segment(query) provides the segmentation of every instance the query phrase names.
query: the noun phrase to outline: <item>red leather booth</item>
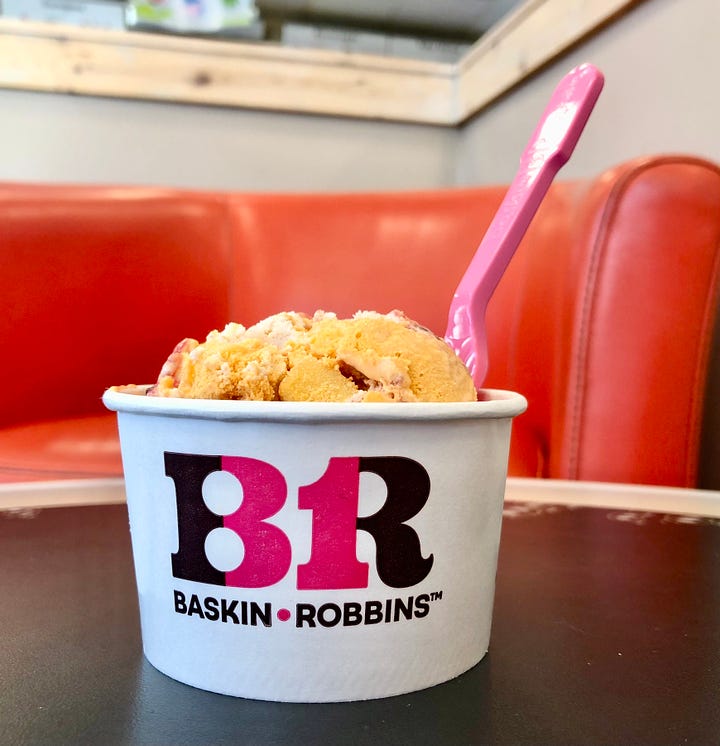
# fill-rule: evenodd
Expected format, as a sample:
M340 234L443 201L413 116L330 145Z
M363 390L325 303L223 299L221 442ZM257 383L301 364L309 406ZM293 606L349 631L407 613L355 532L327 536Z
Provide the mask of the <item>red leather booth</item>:
M122 186L85 186L0 183L0 295L4 312L0 318L0 481L116 476L122 473L113 415L103 410L100 395L111 384L151 382L174 344L185 336L201 337L230 320L248 324L277 311L325 309L348 315L359 309L400 309L442 335L451 294L502 198L506 186L381 194L268 194L194 191ZM514 422L509 472L513 475L718 488L718 357L713 335L718 306L718 263L720 255L720 168L700 158L669 155L635 159L588 180L555 182L493 298L488 313L490 367L486 386L516 390L528 397L529 409Z

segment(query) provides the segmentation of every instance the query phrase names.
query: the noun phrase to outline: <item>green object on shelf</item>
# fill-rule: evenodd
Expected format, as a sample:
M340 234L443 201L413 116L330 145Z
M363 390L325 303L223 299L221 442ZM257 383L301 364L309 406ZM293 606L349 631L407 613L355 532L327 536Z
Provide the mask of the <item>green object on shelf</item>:
M126 22L129 27L139 26L161 28L167 30L181 32L220 32L225 29L250 27L258 21L258 11L253 0L129 0L126 13Z

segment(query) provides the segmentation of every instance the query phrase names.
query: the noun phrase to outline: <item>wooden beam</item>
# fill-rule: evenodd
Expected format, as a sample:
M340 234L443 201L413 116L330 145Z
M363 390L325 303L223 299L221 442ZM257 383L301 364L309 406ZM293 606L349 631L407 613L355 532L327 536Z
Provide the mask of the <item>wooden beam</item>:
M272 44L218 41L135 32L91 29L55 24L40 24L0 18L0 87L54 92L237 107L451 125L454 66L448 64L319 50L294 49Z
M573 45L642 0L528 0L482 38L455 64L332 51L291 48L269 43L231 42L161 34L84 28L0 18L0 88L8 88L134 99L141 99L419 123L454 127L459 125Z
M644 0L528 0L499 24L482 37L466 54L458 65L454 121L460 124L585 37L616 18L624 11Z

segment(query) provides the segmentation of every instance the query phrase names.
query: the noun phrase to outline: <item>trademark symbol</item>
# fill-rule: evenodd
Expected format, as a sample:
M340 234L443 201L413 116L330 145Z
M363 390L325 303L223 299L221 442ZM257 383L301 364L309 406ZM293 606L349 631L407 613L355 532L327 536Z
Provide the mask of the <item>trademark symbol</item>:
M433 601L441 600L442 598L442 591L437 591L439 592L431 592L430 595L430 600Z

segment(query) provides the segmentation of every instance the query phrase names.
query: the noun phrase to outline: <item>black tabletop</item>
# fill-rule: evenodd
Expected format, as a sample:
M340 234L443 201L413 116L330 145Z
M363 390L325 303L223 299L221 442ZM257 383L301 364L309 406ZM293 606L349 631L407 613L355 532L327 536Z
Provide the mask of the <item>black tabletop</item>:
M0 744L320 744L324 746L402 744L720 744L720 520L673 515L515 503L507 505L503 528L490 654L471 671L448 683L413 694L360 703L300 705L243 700L201 691L174 681L156 671L142 656L126 509L119 505L0 512L0 672L3 678L0 705Z

